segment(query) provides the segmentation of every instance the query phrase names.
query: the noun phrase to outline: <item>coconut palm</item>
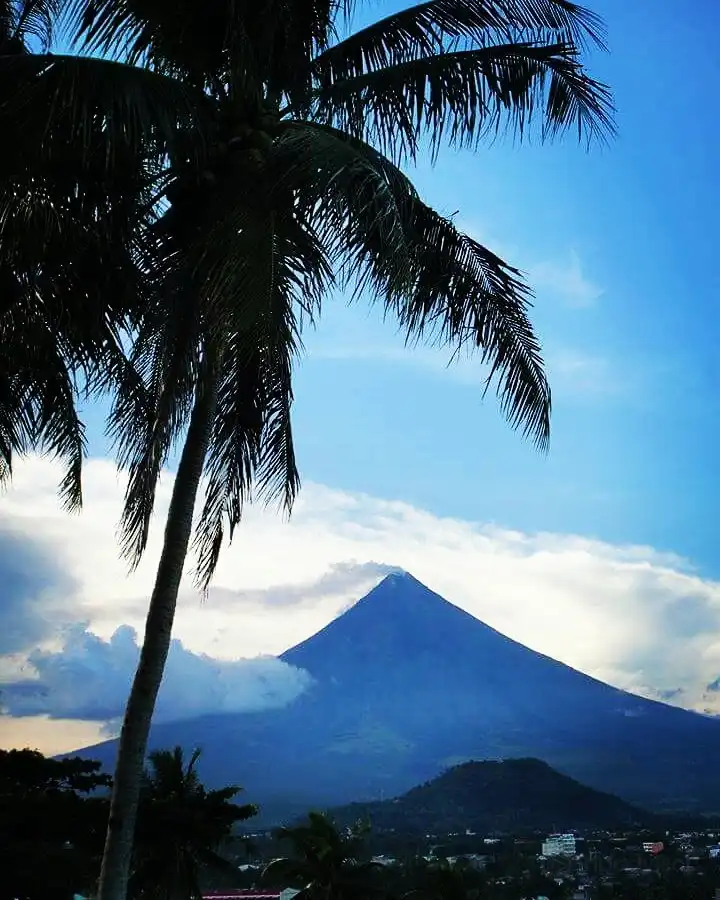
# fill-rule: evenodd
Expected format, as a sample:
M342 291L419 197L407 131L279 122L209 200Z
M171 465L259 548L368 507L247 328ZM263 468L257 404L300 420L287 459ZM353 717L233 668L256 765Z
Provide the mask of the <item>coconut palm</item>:
M586 74L580 55L586 44L601 43L601 26L595 15L567 0L429 0L340 39L351 9L332 0L286 0L245 5L149 0L74 0L73 15L83 49L123 61L76 60L75 90L95 91L113 105L113 127L141 135L134 152L150 161L130 196L142 195L148 183L156 188L149 214L134 233L131 250L142 303L136 305L130 366L110 365L116 398L110 424L129 481L123 518L124 551L135 562L145 549L159 474L177 440L183 440L138 670L123 720L100 888L100 900L125 900L133 831L149 727L166 660L180 582L190 544L196 499L203 474L206 487L195 533L198 583L207 588L225 538L231 537L250 495L290 509L299 485L291 431L292 373L305 324L317 320L322 299L340 288L382 306L411 340L438 341L450 349L477 348L509 421L544 448L549 436L550 396L539 347L528 317L530 292L519 273L424 203L401 167L426 149L434 155L443 143L467 148L505 128L522 135L535 122L547 138L573 126L582 138L595 139L611 132L610 92ZM139 113L139 84L158 125Z
M149 755L149 766L145 774L140 800L133 872L130 881L129 896L146 900L187 900L201 897L200 881L203 872L209 870L235 872L234 867L219 854L220 847L230 836L235 825L255 815L258 809L252 805L237 806L233 801L241 789L233 785L217 790L207 790L200 780L197 770L200 751L196 749L186 763L180 746L170 750L157 751Z
M363 840L368 828L362 822L353 827L342 830L324 813L310 812L306 823L277 830L277 837L290 845L292 855L272 861L263 871L263 880L272 884L295 886L299 891L298 900L359 900L378 893L380 886L377 876L382 867L365 859Z

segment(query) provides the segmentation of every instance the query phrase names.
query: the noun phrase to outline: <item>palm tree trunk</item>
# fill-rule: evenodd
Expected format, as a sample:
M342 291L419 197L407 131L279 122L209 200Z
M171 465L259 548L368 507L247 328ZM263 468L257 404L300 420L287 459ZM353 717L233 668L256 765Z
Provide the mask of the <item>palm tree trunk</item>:
M169 649L178 593L190 538L195 502L206 455L217 401L217 387L213 376L204 380L198 387L189 427L177 471L165 530L163 547L147 617L143 646L124 716L117 756L109 818L97 896L98 900L126 900L131 864L135 826L142 775L151 721Z

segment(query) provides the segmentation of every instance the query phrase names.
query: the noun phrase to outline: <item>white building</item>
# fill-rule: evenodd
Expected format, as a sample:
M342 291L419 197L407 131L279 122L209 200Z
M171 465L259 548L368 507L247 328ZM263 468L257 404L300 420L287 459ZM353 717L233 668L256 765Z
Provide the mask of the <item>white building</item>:
M384 855L379 855L371 857L371 863L383 866L390 867L397 865L397 861L395 858ZM281 900L285 900L282 897Z
M572 834L556 834L548 837L542 844L542 855L546 857L561 856L574 856L576 853L576 837Z

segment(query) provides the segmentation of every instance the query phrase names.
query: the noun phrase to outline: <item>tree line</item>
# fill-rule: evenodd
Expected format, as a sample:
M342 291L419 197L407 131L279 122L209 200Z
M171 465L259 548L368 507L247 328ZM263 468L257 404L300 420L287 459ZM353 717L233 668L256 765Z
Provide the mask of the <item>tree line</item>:
M379 305L409 340L441 344L450 354L474 350L510 424L545 449L549 440L551 398L539 342L530 321L531 290L520 272L424 202L403 169L425 152L434 158L443 145L468 149L503 131L552 139L569 130L591 143L613 134L611 91L589 75L583 57L588 48L604 48L603 24L595 14L570 0L428 0L351 33L352 4L325 0L261 0L248 4L150 0L0 0L0 480L10 479L17 457L38 449L62 460L61 497L71 510L82 504L82 469L87 443L81 409L98 396L109 401L108 431L128 482L120 521L121 549L133 566L145 552L160 474L176 446L180 452L140 659L121 729L98 892L99 900L126 900L149 729L166 661L180 583L191 545L199 589L208 588L223 544L230 540L250 499L291 508L300 484L292 432L293 370L301 353L303 329L320 317L322 303L339 293Z
M272 850L283 855L261 863L252 837L242 837L258 810L254 805L238 803L239 786L208 790L198 776L199 750L186 759L180 748L152 752L143 773L136 834L128 885L131 900L200 900L205 893L244 888L267 894L294 887L297 900L512 900L543 896L553 900L566 900L574 895L577 882L562 865L542 868L534 855L489 856L479 869L469 856L454 857L441 850L426 858L417 852L403 854L390 866L373 856L369 821L341 827L326 814L311 811L303 821L274 831ZM112 778L100 771L100 763L82 758L49 759L34 750L0 750L0 900L72 900L76 896L93 896L100 870ZM719 878L708 871L693 877L675 868L656 872L643 882L616 871L610 883L590 878L592 900L708 900ZM254 861L249 874L243 874L238 862Z
M73 894L92 895L96 890L105 836L112 778L101 771L101 763L81 758L51 759L31 750L1 750L0 759L0 900L72 900ZM208 791L197 776L198 751L186 761L179 748L151 753L142 776L138 823L132 861L129 892L133 898L158 897L189 900L200 896L203 873L235 874L236 869L218 852L237 824L256 814L256 807L234 803L241 788L233 786Z

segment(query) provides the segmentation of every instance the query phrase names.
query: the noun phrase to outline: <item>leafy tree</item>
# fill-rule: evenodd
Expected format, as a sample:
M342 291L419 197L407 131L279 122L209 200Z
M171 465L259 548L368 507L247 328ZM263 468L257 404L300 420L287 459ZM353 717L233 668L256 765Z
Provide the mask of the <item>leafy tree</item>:
M89 794L110 786L109 776L100 773L100 763L80 758L53 760L31 750L0 751L0 900L45 900L49 897L70 899L75 892L91 887L96 877L103 845L104 825L107 815L108 800Z
M278 829L277 838L290 845L292 852L290 856L272 861L264 870L263 879L268 882L285 886L290 885L301 889L297 900L361 900L378 891L380 885L378 876L382 867L365 859L363 838L367 832L367 825L359 824L341 831L330 818L321 813L310 812L306 824Z
M47 758L38 751L27 749L0 750L0 797L5 798L28 799L36 796L80 794L86 794L111 785L111 776L101 772L101 763L76 756L59 759Z
M235 870L218 851L229 837L235 825L255 815L257 811L253 805L239 806L232 802L241 788L230 786L217 790L207 790L200 781L197 771L200 750L195 750L186 764L181 747L151 753L141 795L134 858L134 868L130 883L130 897L146 900L184 900L201 897L202 874L206 871L217 871L235 874Z

